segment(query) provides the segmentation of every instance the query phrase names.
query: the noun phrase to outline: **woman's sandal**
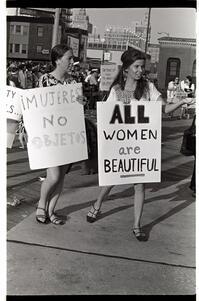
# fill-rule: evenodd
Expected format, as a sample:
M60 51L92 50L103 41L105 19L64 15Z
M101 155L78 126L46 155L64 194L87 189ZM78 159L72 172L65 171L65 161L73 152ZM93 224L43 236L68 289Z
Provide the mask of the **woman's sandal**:
M51 223L55 224L56 225L62 225L66 222L65 221L53 213L49 216L49 218Z
M137 240L141 241L145 241L146 239L146 234L140 229L142 228L137 227L139 228L133 228L133 233L135 236Z
M87 215L87 222L92 223L96 221L98 216L99 216L100 212L100 208L96 209L95 208L93 205Z
M48 218L47 213L45 209L40 207L37 207L37 209L41 210L45 213L43 214L36 214L36 218L37 222L44 224L46 224L48 222Z

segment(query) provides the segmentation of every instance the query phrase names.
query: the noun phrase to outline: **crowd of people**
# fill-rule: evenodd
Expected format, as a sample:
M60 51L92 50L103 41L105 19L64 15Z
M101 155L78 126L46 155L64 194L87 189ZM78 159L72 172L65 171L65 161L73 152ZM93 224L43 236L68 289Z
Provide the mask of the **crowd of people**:
M179 99L183 97L183 93L187 96L185 97L191 98L195 97L195 86L193 82L192 77L189 75L188 74L184 80L180 80L179 77L175 77L174 80L173 80L168 83L167 94L167 101L170 103L174 103L179 101ZM179 118L188 117L187 109L187 105L185 103L180 109L179 114ZM173 115L171 112L170 117L174 116Z
M35 76L35 80L31 82L36 87L46 87L61 84L67 84L71 83L71 79L77 82L82 82L86 85L92 86L93 92L99 85L100 78L98 70L91 70L91 72L82 72L78 65L74 63L72 49L66 45L61 44L53 47L51 54L51 64L44 66L35 66L29 62L27 64L23 63L19 65L10 64L8 68L8 78L12 81L14 81L16 86L25 89L29 87L34 88L30 84L28 87L28 73ZM168 102L164 100L155 85L144 76L145 55L136 50L126 50L121 57L122 65L117 75L110 88L107 101L120 101L126 104L139 100L150 101L159 101L162 105L162 111L165 113L170 113L192 102L191 97L183 97L177 102ZM60 217L56 215L55 207L62 191L65 175L70 170L71 164L52 167L46 169L46 176L41 185L41 191L36 214L36 220L41 223L45 223L50 222L57 225L63 224L64 220ZM145 240L146 236L142 229L141 222L141 218L143 210L145 197L145 189L142 183L136 184L132 182L135 191L134 200L134 223L132 231L136 238L141 241ZM92 223L98 219L102 203L108 195L113 186L104 186L101 191L96 201L87 214L87 221ZM77 97L77 101L84 105L86 104L85 90L82 96ZM191 89L190 83L184 83L184 90ZM176 79L172 85L178 85ZM191 90L187 90L186 93L193 93Z
M43 62L23 61L9 60L7 66L7 76L8 80L13 82L16 87L23 89L29 89L37 87L40 85L39 81L43 74L51 72L55 69L51 62ZM100 78L100 70L96 68L95 69L91 68L87 69L86 68L82 68L79 62L75 62L71 71L70 72L70 77L77 82L81 82L83 87L83 91L88 101L88 109L96 109L96 102L101 99L101 94L99 90Z

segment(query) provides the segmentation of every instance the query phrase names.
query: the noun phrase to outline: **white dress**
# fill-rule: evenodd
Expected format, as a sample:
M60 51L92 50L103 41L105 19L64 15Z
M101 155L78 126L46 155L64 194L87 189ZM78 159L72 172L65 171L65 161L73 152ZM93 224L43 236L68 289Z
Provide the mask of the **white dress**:
M133 101L138 101L138 100L134 98L134 92L132 91L125 90L121 90L118 86L114 86L111 90L109 95L107 99L107 101L122 101L122 98L129 98L131 103ZM149 89L148 90L145 96L142 96L140 100L143 101L157 101L158 98L161 94L156 88L154 84L152 82L148 82Z

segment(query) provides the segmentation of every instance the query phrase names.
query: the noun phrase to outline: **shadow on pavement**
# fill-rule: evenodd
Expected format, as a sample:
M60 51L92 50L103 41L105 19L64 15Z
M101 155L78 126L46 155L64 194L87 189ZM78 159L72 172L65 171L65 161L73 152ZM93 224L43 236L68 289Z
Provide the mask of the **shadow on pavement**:
M178 182L182 181L186 179L191 175L190 168L190 162L188 163L179 165L179 166L168 170L163 172L162 183L152 183L146 184L146 188L150 189L150 192L157 192L161 190L161 195L150 198L145 201L145 204L161 200L166 200L171 199L170 202L183 202L170 210L150 223L142 227L146 233L148 240L153 227L157 224L177 213L192 204L195 200L191 195L191 190L189 193L189 183L178 184ZM64 215L67 215L71 213L91 206L97 200L92 200L87 202L68 206L64 208L56 211ZM134 190L133 186L120 192L109 195L108 199L103 202L105 203L114 200L118 200L118 201L122 198L126 198L130 197L134 195ZM108 216L116 213L120 211L125 210L133 206L133 203L129 205L123 205L100 214L98 220L102 219ZM168 188L172 186L175 191L168 193ZM166 189L165 194L162 190ZM184 201L187 196L188 200Z

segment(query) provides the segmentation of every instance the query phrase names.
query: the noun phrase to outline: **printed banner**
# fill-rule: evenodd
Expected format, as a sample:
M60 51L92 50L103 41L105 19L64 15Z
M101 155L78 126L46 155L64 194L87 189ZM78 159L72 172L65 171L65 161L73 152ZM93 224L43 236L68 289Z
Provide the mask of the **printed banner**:
M161 102L136 101L131 104L125 105L121 102L113 102L97 103L97 116L98 138L98 155L99 177L99 185L102 186L134 183L157 182L161 182Z
M109 91L109 89L117 73L118 69L118 68L116 64L102 64L101 67L100 76L101 74L100 86L100 90L103 91Z
M18 121L21 119L22 113L21 107L20 104L20 96L22 89L6 85L6 118L7 118Z
M85 126L83 106L76 101L77 96L82 94L82 83L77 83L79 84L60 85L49 87L23 90L23 94L21 96L21 104L24 122L28 137L28 143L27 143L30 167L32 169L36 169L45 168L62 165L87 159L87 147Z

